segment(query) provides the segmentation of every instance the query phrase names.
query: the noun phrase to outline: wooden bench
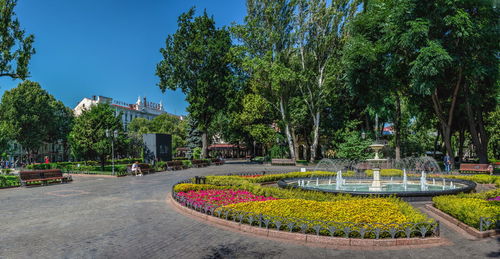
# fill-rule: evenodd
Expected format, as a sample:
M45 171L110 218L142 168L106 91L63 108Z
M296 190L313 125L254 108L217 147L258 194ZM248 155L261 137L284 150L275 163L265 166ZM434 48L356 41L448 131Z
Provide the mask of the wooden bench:
M152 168L149 164L143 163L139 163L138 165L140 169L142 174L146 174L153 173L155 172L154 168ZM127 173L132 173L132 164L127 166Z
M291 159L272 159L271 162L272 165L295 165L295 161Z
M68 181L68 178L64 176L63 175L62 171L58 169L53 169L49 170L45 170L25 171L20 171L19 174L20 179L22 187L23 186L25 186L29 183L34 182L40 182L43 184L41 185L46 185L50 182L58 182L63 183Z
M491 166L488 164L464 164L463 162L460 166L459 171L462 172L484 172L492 174L493 170L493 166L489 167Z
M179 170L187 168L188 167L184 165L182 161L178 160L174 161L170 161L166 162L166 170Z
M204 167L209 166L209 163L207 161L203 160L193 160L191 161L194 168L195 167Z
M223 165L224 163L224 161L218 158L213 159L211 160L212 164L214 164L218 166L219 165Z

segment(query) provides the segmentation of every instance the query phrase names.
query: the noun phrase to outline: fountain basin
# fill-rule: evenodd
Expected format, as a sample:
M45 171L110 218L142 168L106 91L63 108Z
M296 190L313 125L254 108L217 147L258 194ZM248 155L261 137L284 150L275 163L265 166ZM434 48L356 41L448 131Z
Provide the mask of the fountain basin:
M373 188L373 178L356 178L348 177L344 178L339 188L334 178L316 177L311 178L289 178L278 181L278 185L282 188L301 188L306 190L310 190L334 193L339 193L364 196L374 195L381 196L396 196L408 201L412 201L431 200L433 196L444 195L448 195L457 194L463 192L470 192L475 189L476 183L471 181L455 179L441 178L428 178L423 191L422 188L421 178L408 177L406 187L403 183L403 177L381 177L379 183L381 187ZM305 184L299 184L299 181L306 184L309 180L309 185ZM445 184L443 186L443 179Z

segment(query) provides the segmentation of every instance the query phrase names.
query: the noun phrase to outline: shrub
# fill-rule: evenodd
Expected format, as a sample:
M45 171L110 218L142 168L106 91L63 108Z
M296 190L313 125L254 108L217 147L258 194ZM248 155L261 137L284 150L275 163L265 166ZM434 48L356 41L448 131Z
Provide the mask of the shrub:
M181 160L183 165L188 167L192 167L192 163L191 160Z
M20 186L20 180L18 176L14 175L0 175L0 188L16 186Z
M444 212L454 217L464 223L475 228L479 228L480 224L480 217L494 217L500 215L500 201L489 201L485 199L496 197L496 196L500 195L500 189L496 189L485 193L468 194L441 196L434 197L433 200L434 206Z

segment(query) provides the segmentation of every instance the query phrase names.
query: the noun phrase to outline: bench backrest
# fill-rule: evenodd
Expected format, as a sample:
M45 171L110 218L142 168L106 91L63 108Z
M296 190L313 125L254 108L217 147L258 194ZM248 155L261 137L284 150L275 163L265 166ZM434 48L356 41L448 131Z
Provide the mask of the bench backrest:
M27 180L38 179L42 179L43 177L41 173L40 172L32 171L21 171L19 174L21 180Z
M460 170L482 170L487 171L489 166L489 164L466 164L462 163L461 165L460 163Z
M42 179L52 177L62 177L62 173L61 170L57 169L53 169L51 170L47 170L27 171L20 171L19 174L21 180L25 180Z

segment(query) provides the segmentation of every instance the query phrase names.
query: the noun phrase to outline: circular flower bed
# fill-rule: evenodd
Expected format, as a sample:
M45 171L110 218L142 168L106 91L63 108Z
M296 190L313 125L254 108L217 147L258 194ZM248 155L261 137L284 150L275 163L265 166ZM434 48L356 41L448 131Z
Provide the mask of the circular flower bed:
M199 184L185 183L174 186L173 191L173 196L180 204L203 213L220 218L267 229L272 228L283 231L298 232L309 234L335 236L355 238L395 238L426 237L438 235L439 230L438 223L429 218L407 203L397 198L365 197L326 193L299 189L283 189L271 186L262 186L258 183L295 176L306 177L319 174L317 172L272 174L247 178L234 175L230 176L206 176L206 184ZM322 175L335 175L329 172L321 172Z

